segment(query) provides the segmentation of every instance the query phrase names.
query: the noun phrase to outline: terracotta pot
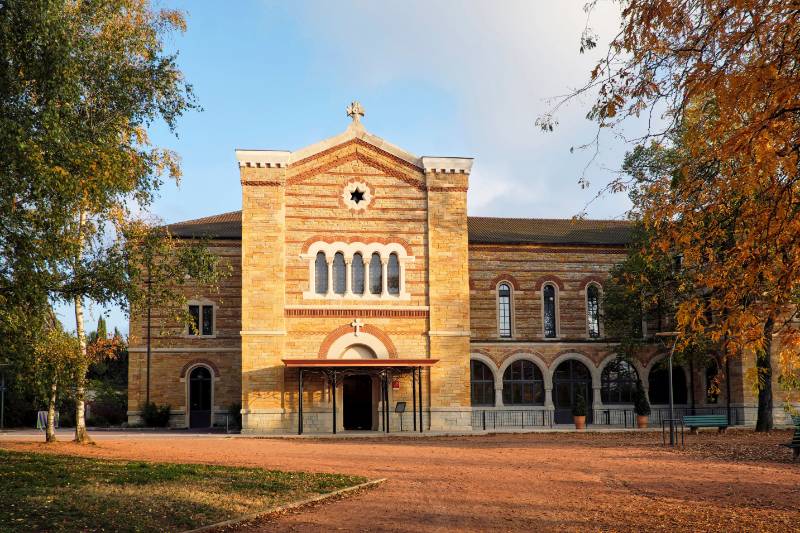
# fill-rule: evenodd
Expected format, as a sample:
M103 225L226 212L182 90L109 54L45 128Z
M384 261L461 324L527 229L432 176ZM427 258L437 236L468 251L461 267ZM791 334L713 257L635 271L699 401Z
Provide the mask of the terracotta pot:
M580 430L585 429L586 424L585 423L586 417L584 416L573 416L574 423L576 427L576 429Z
M647 415L638 415L636 416L637 426L639 428L647 428L648 426L649 420L649 416Z

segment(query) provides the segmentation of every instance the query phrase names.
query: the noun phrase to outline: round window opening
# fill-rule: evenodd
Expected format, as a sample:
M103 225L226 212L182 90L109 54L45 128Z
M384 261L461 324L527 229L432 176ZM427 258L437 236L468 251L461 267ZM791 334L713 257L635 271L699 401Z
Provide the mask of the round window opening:
M356 211L362 211L366 209L371 202L372 198L371 190L366 183L359 181L351 181L345 185L342 195L343 200L348 209Z

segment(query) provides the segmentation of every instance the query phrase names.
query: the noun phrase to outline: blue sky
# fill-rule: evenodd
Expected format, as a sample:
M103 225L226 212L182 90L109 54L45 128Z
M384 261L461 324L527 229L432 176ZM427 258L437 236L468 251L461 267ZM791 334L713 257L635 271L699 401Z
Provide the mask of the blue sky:
M187 12L188 32L169 39L169 46L179 51L179 62L204 111L189 113L179 121L177 138L156 124L150 136L157 145L174 149L182 158L183 177L179 185L166 183L150 212L169 223L240 209L241 194L234 150L238 148L295 150L338 133L347 128L346 105L357 98L367 111L363 122L368 130L417 155L468 156L475 158L468 200L471 215L535 217L570 217L578 213L618 166L627 146L616 138L604 137L598 158L586 171L593 187L582 191L577 182L591 155L585 151L570 152L570 148L591 140L596 127L584 118L591 99L576 102L559 115L560 125L556 132L544 134L533 123L549 106L547 100L584 83L595 60L606 51L601 47L584 57L578 53L579 37L585 23L584 0L544 1L353 1L285 2L259 1L214 2L202 0L162 2ZM591 19L603 42L608 42L618 26L617 6L602 2ZM587 213L593 218L623 217L628 202L619 195L594 202ZM127 320L119 310L107 310L109 325L127 333ZM90 305L86 325L92 330L102 309ZM74 320L66 309L61 312L65 324L74 326Z

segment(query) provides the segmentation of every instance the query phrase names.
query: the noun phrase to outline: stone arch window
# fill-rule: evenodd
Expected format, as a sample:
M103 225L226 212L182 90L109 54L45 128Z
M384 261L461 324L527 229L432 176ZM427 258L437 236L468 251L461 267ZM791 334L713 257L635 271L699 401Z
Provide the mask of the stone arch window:
M600 289L597 284L592 283L587 286L586 291L587 330L588 336L595 339L601 337L600 320Z
M362 295L365 291L365 267L363 257L361 253L356 253L353 255L352 266L352 292L357 295Z
M558 338L558 290L555 283L549 282L543 285L542 292L543 319L544 338Z
M536 364L527 360L517 360L507 367L503 376L503 405L544 405L545 389L543 376L541 371Z
M470 364L471 405L476 406L493 406L495 402L494 376L488 365L481 361L473 359Z
M341 252L337 252L334 256L332 265L333 275L333 290L335 294L344 295L346 290L346 269L344 256Z
M369 283L370 293L376 295L380 295L382 291L382 264L380 254L376 252L372 254L369 267Z
M668 368L663 364L651 369L648 376L649 388L649 399L651 404L658 405L665 405L669 403L669 375ZM686 375L684 369L678 365L673 366L673 398L676 405L686 404L688 395L687 390Z
M396 253L390 253L387 268L387 285L388 293L394 295L399 294L400 288L400 264Z
M639 378L638 373L631 363L624 360L618 359L608 363L603 370L601 376L601 401L605 404L631 404L635 401L636 386Z
M502 338L512 338L512 292L511 285L507 282L500 282L497 287L497 310L498 332L498 336Z
M377 300L391 299L410 300L411 296L406 290L405 275L408 264L414 261L416 257L409 255L407 244L374 242L370 243L356 242L332 242L318 241L309 244L306 251L300 254L300 258L308 262L309 272L309 289L303 292L303 299L344 299Z
M323 295L327 294L328 288L328 267L324 251L321 251L316 254L315 264L315 290L316 294Z

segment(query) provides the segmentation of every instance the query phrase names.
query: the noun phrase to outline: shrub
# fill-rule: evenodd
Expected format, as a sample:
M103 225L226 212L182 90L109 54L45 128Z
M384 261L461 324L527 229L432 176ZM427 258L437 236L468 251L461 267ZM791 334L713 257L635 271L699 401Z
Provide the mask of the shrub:
M141 410L141 414L145 427L167 427L169 424L171 407L169 404L157 406L154 402L142 404Z
M642 416L650 416L651 410L647 395L642 384L641 380L637 380L635 400L634 401L634 410L637 415Z
M110 384L94 380L91 384L91 387L94 391L94 398L91 404L90 412L94 423L89 425L101 426L119 425L127 420L127 398L125 392L116 389Z
M575 403L572 409L572 416L587 416L587 405L583 393L578 393L576 397Z

